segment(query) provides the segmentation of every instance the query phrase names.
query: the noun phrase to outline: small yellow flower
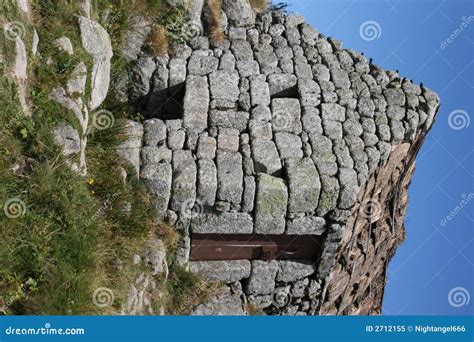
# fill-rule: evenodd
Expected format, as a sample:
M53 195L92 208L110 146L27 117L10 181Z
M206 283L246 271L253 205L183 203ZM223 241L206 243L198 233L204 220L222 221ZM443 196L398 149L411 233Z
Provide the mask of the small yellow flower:
M91 185L94 183L94 179L90 178L87 180L87 182L90 186Z

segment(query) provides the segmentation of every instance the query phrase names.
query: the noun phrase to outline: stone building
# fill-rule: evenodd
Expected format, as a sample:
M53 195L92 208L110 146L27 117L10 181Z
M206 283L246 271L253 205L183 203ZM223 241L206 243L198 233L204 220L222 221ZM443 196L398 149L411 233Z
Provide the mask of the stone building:
M431 90L413 83L396 72L383 70L356 51L343 48L341 41L325 37L306 23L302 16L274 9L255 16L247 0L231 1L223 1L226 40L214 44L204 35L193 38L188 44L179 44L171 55L154 57L145 51L139 53L130 84L126 90L127 101L150 118L142 124L130 121L129 132L133 138L123 146L122 154L135 168L140 179L147 184L159 216L180 230L182 239L178 254L179 262L205 278L226 283L226 289L195 309L194 314L246 314L258 309L268 314L303 315L332 314L379 314L381 310L387 265L404 236L403 218L407 205L407 193L417 152L432 124L439 105L439 98Z

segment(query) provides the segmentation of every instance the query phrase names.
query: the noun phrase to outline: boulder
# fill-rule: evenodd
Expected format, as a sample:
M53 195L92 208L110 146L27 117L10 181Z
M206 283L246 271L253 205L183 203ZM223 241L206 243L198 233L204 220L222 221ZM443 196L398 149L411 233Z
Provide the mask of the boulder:
M288 222L287 227L286 234L291 235L320 235L324 233L326 229L326 222L323 217L309 216L305 216L307 217L295 218Z
M244 27L251 26L255 24L255 14L250 5L249 0L223 0L222 4L223 8L228 20L229 24L238 27Z
M283 179L274 177L266 174L259 174L257 181L257 187L255 209L255 233L260 234L283 234L285 230L288 195L288 191L285 183Z
M190 227L192 232L198 234L252 234L253 230L253 221L252 216L247 213L241 213L223 212L218 214L210 213L201 213L192 218Z
M76 153L80 152L81 146L81 142L80 137L78 131L68 124L62 123L56 127L53 131L53 135L55 143L61 147L63 155L66 156Z
M152 23L146 17L140 16L135 16L130 19L129 28L126 32L124 40L124 45L122 49L122 57L129 62L137 59L141 49L147 38L151 32L152 28Z
M247 260L232 260L230 261L200 261L190 262L189 267L190 271L198 274L208 280L219 281L226 283L232 283L248 277L250 276L251 268L251 263Z
M314 262L308 261L279 261L279 270L276 279L277 281L286 282L284 283L293 282L302 279L311 275L316 271L316 266Z
M217 195L220 200L226 201L239 204L241 201L243 190L243 178L242 157L239 152L236 152L217 150L217 157L218 185Z
M57 47L59 51L63 52L71 56L72 54L73 56L74 52L72 44L69 38L65 37L60 37L53 42L56 47Z
M251 274L247 284L247 293L257 295L261 295L270 294L274 291L275 287L275 280L278 269L278 262L275 260L271 261L253 260L252 265Z
M318 206L321 187L318 171L310 158L298 159L300 158L289 158L286 162L285 168L288 181L289 195L288 210L295 213L300 212L313 212Z
M190 130L190 131L199 132L203 131L207 126L209 101L209 93L207 77L188 75L186 83L186 87L184 101L184 106L183 123L184 127Z
M251 143L252 156L256 172L264 172L270 174L275 174L280 172L282 168L277 149L273 141L269 140L259 139L254 139Z
M81 16L79 18L79 24L81 35L82 44L84 48L92 57L94 61L91 78L91 96L88 109L93 110L100 106L107 96L110 80L110 61L113 55L112 47L109 35L105 29L100 24L85 17Z

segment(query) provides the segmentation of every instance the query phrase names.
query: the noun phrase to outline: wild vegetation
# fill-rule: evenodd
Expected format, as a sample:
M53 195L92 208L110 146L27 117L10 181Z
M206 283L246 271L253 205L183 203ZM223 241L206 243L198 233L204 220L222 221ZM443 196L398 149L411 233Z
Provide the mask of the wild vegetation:
M135 270L131 264L132 256L151 238L161 238L169 251L170 281L161 283L155 300L157 307L164 305L169 312L184 313L209 293L210 286L175 264L172 257L177 238L175 229L156 220L148 195L142 185L133 177L123 178L121 170L122 164L114 151L124 139L123 127L127 111L115 111L115 125L107 130L90 130L87 150L88 172L87 177L81 177L71 170L54 141L51 132L58 123L65 120L70 122L73 115L50 99L49 94L54 87L64 84L79 61L83 61L90 69L92 61L81 45L76 14L80 11L78 1L68 0L35 0L32 4L32 18L26 19L10 0L2 3L1 24L12 21L21 22L25 28L23 39L26 46L31 47L33 27L37 30L41 40L37 56L33 56L28 48L28 93L32 116L27 118L20 107L15 84L7 76L7 65L13 62L16 42L6 39L1 31L0 96L0 199L2 211L0 217L0 313L9 314L104 314L118 311L126 298ZM127 72L127 66L118 53L131 12L151 17L156 25L150 44L157 54L164 53L170 33L163 24L185 14L182 8L165 8L165 1L110 1L96 0L93 9L94 16L110 33L114 49L113 72ZM99 286L113 289L115 299L113 307L101 308L93 304L92 294ZM51 42L66 35L75 47L73 56L59 51Z

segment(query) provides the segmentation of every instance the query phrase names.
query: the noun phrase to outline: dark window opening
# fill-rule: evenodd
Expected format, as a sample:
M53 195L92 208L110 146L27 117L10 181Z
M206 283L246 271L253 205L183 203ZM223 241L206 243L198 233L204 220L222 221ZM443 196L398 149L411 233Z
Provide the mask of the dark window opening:
M184 82L177 85L160 91L151 93L148 101L147 112L149 118L158 118L164 120L183 119L184 109L185 83Z
M191 245L190 260L195 261L228 260L239 260L243 259L252 260L277 260L302 259L317 260L321 251L322 241L322 237L310 235L291 235L227 234L192 234Z
M297 87L295 86L283 90L279 92L272 95L271 94L271 99L278 98L298 98L298 94Z

